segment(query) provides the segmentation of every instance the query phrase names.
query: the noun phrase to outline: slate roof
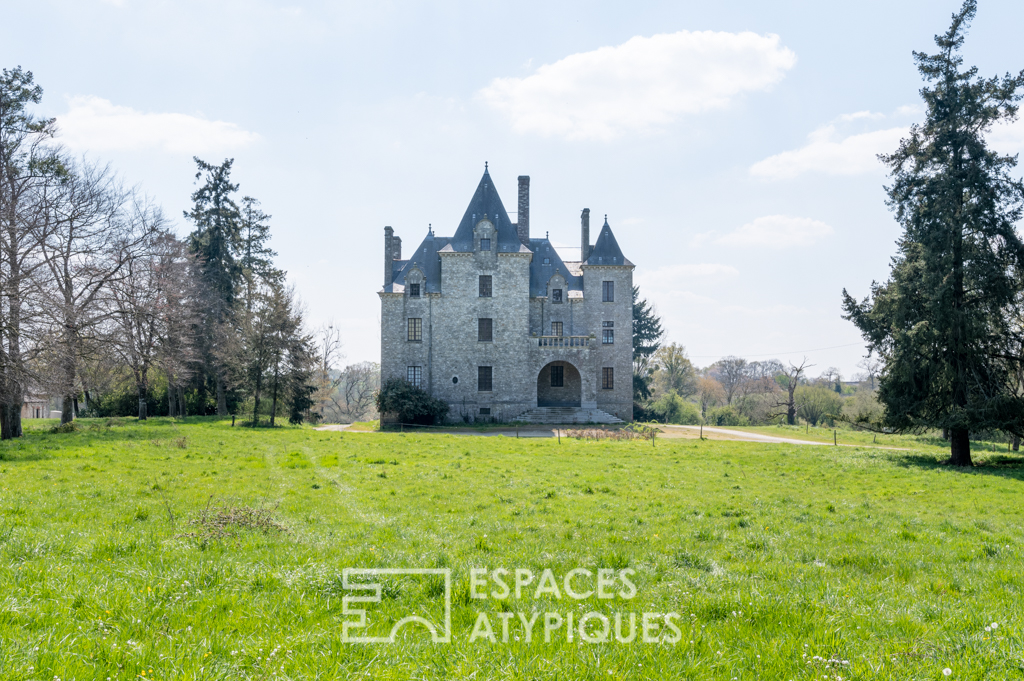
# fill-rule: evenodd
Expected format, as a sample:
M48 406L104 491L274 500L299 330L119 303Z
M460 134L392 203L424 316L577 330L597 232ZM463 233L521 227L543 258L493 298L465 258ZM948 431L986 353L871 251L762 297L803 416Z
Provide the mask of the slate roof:
M413 267L417 267L424 273L424 293L431 292L435 293L440 292L441 276L441 267L439 251L449 246L451 239L447 237L438 237L429 231L427 235L415 250L409 254L409 259L393 261L393 285L384 288L384 292L395 292L404 291L406 273L411 271Z
M556 270L566 279L567 290L583 290L583 277L575 276L562 260L555 249L547 238L541 239L530 239L530 248L534 254L530 266L530 296L547 296L547 283ZM545 264L546 259L549 263Z
M486 167L484 173L451 242L454 252L472 252L474 247L473 230L476 224L486 216L497 227L497 252L520 252L522 246L516 230L508 216Z
M488 172L487 168L453 237L437 237L431 230L407 259L392 261L393 283L384 288L385 292L404 292L406 274L417 266L424 274L424 293L440 293L441 275L441 263L439 252L473 252L473 228L485 216L497 227L497 252L512 252L533 253L530 268L530 296L547 296L547 283L557 270L566 280L568 298L582 296L583 284L582 265L633 265L622 253L609 225L606 217L591 254L585 263L563 261L547 238L530 238L529 247L520 243L516 229L507 214Z
M616 240L608 223L606 216L593 250L585 264L590 265L632 265L634 264L625 258Z

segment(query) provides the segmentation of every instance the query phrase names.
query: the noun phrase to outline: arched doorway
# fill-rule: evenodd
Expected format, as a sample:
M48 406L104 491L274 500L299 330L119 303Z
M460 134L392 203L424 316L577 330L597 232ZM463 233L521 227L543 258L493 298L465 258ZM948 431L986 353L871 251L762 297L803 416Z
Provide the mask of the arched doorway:
M580 407L582 382L579 371L570 363L561 361L556 361L550 363L542 368L537 378L537 403L539 407Z

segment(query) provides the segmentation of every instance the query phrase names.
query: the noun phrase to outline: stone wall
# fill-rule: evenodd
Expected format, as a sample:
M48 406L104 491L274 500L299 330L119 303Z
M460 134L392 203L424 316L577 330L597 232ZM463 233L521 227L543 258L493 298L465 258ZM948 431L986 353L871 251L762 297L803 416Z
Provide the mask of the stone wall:
M449 420L509 420L538 405L538 382L551 390L548 366L553 362L564 363L566 392L578 393L582 408L598 407L623 419L632 421L632 266L584 266L584 297L569 299L563 285L563 304L554 304L546 297L530 298L529 286L530 253L477 252L472 253L441 252L441 292L411 298L406 291L381 294L381 360L382 380L395 376L405 379L408 366L422 366L423 387L434 396L450 403ZM538 338L551 333L550 321L562 321L564 336L593 336L586 347L545 347ZM477 391L478 366L493 366L493 391ZM407 319L422 318L422 341L407 341ZM492 341L478 341L478 318L493 319ZM492 276L492 297L483 299L477 294L480 274ZM615 301L602 303L602 281L615 281ZM608 391L601 388L603 366L614 368L614 388ZM602 344L603 323L614 322L615 342L611 346Z

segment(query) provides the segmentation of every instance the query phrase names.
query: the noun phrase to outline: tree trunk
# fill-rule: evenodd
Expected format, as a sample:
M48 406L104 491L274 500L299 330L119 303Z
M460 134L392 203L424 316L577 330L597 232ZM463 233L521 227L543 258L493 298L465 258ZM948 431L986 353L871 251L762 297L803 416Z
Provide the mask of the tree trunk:
M65 395L62 399L61 426L73 421L75 415L74 412L74 408L71 396Z
M1013 451L1019 451L1021 439L1020 436L1014 435L1012 443L1012 447Z
M261 393L261 381L259 376L257 376L254 393L254 406L252 427L255 428L258 424L258 417Z
M217 416L228 416L228 411L226 403L226 390L221 372L218 370L216 378L217 408Z
M81 417L79 409L79 404L77 394L73 397L73 401L74 415L76 419Z
M0 403L0 439L4 440L8 440L15 437L13 433L14 425L12 421L12 405L8 402Z
M278 390L278 370L276 364L275 366L274 380L273 387L272 408L270 418L270 426L275 427L275 421Z
M178 393L178 401L180 413L180 417L184 420L187 416L187 411L184 393L184 387L179 385L177 389Z
M968 429L958 428L952 428L950 431L951 455L949 462L952 465L969 467L973 465L971 459L969 433Z
M176 398L175 387L169 377L167 391L168 411L168 415L171 419L176 417Z
M948 428L943 428L942 431L942 439L946 441L949 441L950 437L950 432Z
M144 383L140 383L137 385L138 395L138 416L139 420L147 420L148 416L147 409L147 387Z

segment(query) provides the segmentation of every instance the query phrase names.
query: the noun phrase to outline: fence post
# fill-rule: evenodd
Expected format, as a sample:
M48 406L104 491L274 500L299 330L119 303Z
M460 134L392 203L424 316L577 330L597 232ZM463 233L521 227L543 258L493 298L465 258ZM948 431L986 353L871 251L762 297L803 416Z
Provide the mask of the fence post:
M834 446L837 446L837 430L834 429Z

